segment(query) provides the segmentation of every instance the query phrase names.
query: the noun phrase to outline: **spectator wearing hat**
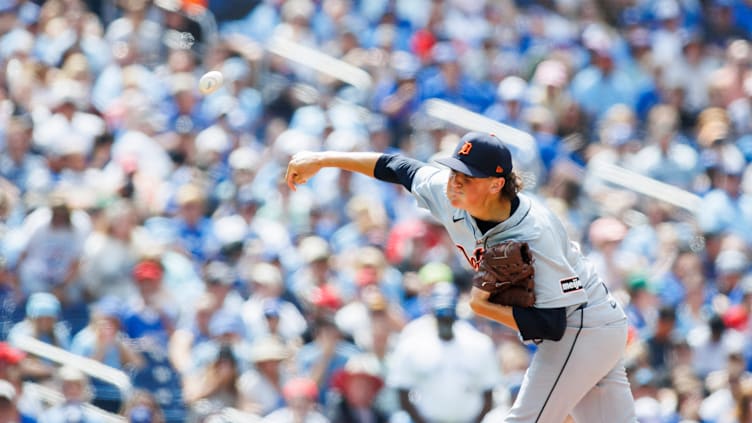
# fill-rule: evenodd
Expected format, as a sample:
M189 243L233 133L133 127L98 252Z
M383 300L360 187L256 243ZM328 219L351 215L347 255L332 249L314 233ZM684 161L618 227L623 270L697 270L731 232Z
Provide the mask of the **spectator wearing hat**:
M683 9L676 0L661 0L654 3L653 12L657 25L653 35L652 49L655 60L659 60L660 65L669 66L679 59L681 52Z
M70 334L68 326L60 320L61 307L58 299L51 293L39 292L31 295L27 301L25 319L12 327L8 335L8 342L13 345L17 345L21 337L30 337L68 351L70 344ZM55 367L53 363L46 360L29 357L27 361L27 375L34 378L45 379L53 375Z
M528 86L528 93L527 98L530 104L544 107L552 113L556 122L560 122L566 119L566 113L568 108L572 107L572 100L566 89L569 76L570 70L563 60L553 58L544 60L537 65Z
M139 352L134 349L122 329L122 319L123 313L122 300L114 297L105 297L92 305L88 325L80 331L75 334L72 340L70 351L76 354L99 361L104 364L119 370L137 369L143 367L144 359ZM121 404L120 394L117 387L95 379L91 382L95 392L93 403L101 408L110 411L117 411Z
M286 382L283 388L283 394L286 404L286 406L275 411L264 417L261 421L263 423L286 423L291 422L314 423L329 423L329 419L320 411L320 405L316 403L319 396L319 389L315 381L306 377L295 377Z
M29 296L26 305L26 318L14 326L9 333L8 338L9 342L13 344L16 338L22 336L29 336L36 339L67 350L70 345L70 333L68 327L60 320L61 306L59 300L54 295L44 292L38 292Z
M304 312L304 316L308 322L315 321L320 318L332 318L346 303L338 289L329 283L323 285L317 286L309 293L309 297L305 299L306 305ZM304 341L311 340L310 325L307 330L303 335Z
M57 372L57 378L60 384L60 390L63 395L63 402L48 409L37 419L41 423L67 423L72 421L84 423L94 423L103 422L101 415L97 414L88 407L86 405L90 399L91 394L88 377L79 369L71 366L61 366Z
M328 414L332 423L384 423L388 421L388 417L378 410L375 403L378 394L384 384L380 363L375 356L367 354L358 354L350 358L343 369L337 372L334 376L332 384L335 392L328 406Z
M175 215L172 219L178 239L178 246L190 259L201 261L206 260L212 234L211 221L205 216L206 198L204 191L198 185L189 183L178 187L175 200L178 207Z
M285 403L282 392L282 388L291 376L285 362L291 355L291 350L276 337L269 336L257 340L251 345L249 358L253 366L241 374L237 382L240 399L240 409L244 411L262 416L267 415L273 411L283 407Z
M528 127L525 118L525 110L529 107L528 94L528 83L521 77L515 75L511 75L506 77L498 84L496 92L496 101L482 113L492 119L525 131Z
M715 287L717 293L725 296L732 305L740 304L744 294L744 288L740 283L745 274L749 272L749 259L745 251L734 248L724 248L718 255L715 260L715 276L716 274Z
M133 278L138 289L138 296L132 297L125 308L122 317L123 329L129 338L136 340L144 340L166 350L169 338L174 331L178 314L177 307L179 306L169 291L163 286L164 268L161 262L157 259L148 258L140 261L133 268Z
M398 389L402 409L414 422L429 421L480 421L492 408L492 391L499 382L499 370L492 340L465 321L456 319L457 290L450 282L435 283L432 293L432 313L412 321L404 328L389 362L386 380L388 385Z
M454 282L454 273L450 266L442 262L434 261L429 261L421 266L417 272L406 272L404 277L405 291L404 309L408 320L413 320L432 311L430 298L434 283L443 282Z
M241 314L243 321L248 329L250 338L263 337L270 334L270 317L277 318L279 322L274 322L275 333L282 338L283 342L289 342L299 339L306 329L307 324L304 317L294 304L282 298L284 287L280 268L271 264L262 262L252 264L249 279L251 295L242 306Z
M657 315L660 302L657 295L655 286L647 276L638 272L634 272L627 275L626 286L626 291L628 295L624 299L629 302L624 307L630 327L634 328L640 334L640 338L645 339L651 334Z

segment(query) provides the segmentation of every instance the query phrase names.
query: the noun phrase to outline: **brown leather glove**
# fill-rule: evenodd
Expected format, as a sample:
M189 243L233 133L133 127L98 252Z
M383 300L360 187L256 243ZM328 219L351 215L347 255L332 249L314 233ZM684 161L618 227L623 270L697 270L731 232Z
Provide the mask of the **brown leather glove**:
M494 303L508 306L531 307L535 303L534 282L534 259L527 243L513 240L506 240L487 249L482 255L478 270L473 277L473 286L490 293L489 301Z

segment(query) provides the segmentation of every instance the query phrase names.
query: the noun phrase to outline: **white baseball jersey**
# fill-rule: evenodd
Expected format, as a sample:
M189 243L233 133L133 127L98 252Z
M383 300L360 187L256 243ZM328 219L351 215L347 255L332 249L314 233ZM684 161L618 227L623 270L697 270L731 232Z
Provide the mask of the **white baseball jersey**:
M530 196L519 194L520 205L510 217L485 233L478 228L474 219L465 211L452 207L445 193L449 171L424 165L416 174L413 180L412 192L416 197L420 206L429 210L446 228L450 236L471 267L477 271L480 258L486 248L508 239L528 242L534 257L536 308L549 308L579 306L596 297L606 297L606 291L592 266L582 255L577 244L569 240L565 228L556 216Z
M535 291L537 308L566 308L567 325L560 341L543 340L539 342L514 404L504 419L504 423L561 423L570 414L577 423L632 423L636 421L633 400L622 360L627 337L627 324L624 312L610 295L591 264L580 253L578 246L569 240L565 229L556 216L530 196L519 193L519 205L510 217L483 234L467 211L452 207L445 193L450 171L423 165L414 175L411 190L421 207L428 209L445 227L458 248L473 268L477 270L480 258L487 247L508 239L527 242L535 258Z

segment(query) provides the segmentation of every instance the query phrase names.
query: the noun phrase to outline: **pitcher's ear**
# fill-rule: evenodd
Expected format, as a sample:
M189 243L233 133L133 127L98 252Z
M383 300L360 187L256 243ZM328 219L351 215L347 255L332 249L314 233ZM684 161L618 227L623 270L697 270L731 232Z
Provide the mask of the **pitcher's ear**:
M501 192L501 191L505 185L506 181L506 178L500 177L495 179L497 180L491 186L493 190L497 192Z

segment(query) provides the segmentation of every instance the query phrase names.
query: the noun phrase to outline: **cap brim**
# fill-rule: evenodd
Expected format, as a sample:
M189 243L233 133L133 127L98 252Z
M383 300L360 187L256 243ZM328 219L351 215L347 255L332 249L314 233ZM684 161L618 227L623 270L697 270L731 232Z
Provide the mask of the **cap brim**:
M473 177L488 177L490 176L473 167L469 166L465 163L453 157L446 157L434 160L438 163L448 167L453 170L464 174Z

